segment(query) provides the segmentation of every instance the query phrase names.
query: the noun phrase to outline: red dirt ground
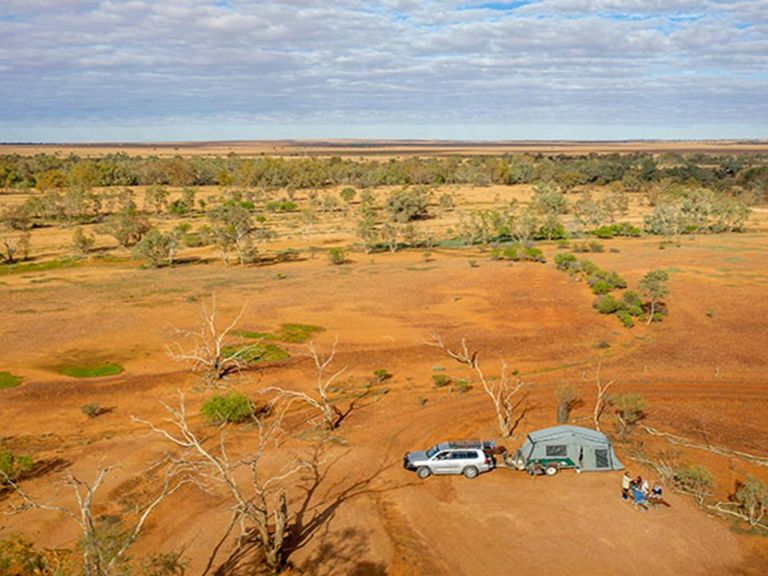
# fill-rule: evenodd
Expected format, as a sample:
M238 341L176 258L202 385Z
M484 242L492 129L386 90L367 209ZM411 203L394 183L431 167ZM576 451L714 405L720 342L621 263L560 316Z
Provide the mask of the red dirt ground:
M528 386L527 413L509 446L514 449L528 431L555 423L554 389L565 381L578 387L587 404L573 414L578 422L589 418L593 394L592 370L602 358L603 379L616 379L615 392L639 392L649 400L647 425L693 438L765 455L768 402L766 323L768 316L768 238L762 234L700 237L664 251L651 239L609 241L620 252L589 255L601 267L617 270L633 285L649 268L671 269L669 317L659 324L626 330L613 318L594 313L590 291L550 265L492 262L479 252L436 250L430 263L413 253L353 257L353 264L336 267L321 259L263 267L226 268L216 263L147 271L123 266L77 268L3 278L0 318L0 368L25 377L22 387L0 391L3 445L44 458L61 458L72 472L89 478L100 463L119 466L103 491L102 511L119 510L119 499L136 488L135 476L164 453L167 445L129 418L133 415L160 423L164 413L159 401L174 403L179 389L184 390L191 415L211 393L163 352L176 327L195 328L202 298L216 292L221 318L230 318L248 301L244 329L269 330L286 321L325 327L318 343L327 346L339 335L338 367L349 365L346 384L360 386L379 367L395 375L345 420L321 467L328 471L309 504L324 520L290 559L299 574L530 574L765 574L768 569L768 539L732 530L728 522L706 515L687 497L670 493L671 508L640 512L619 498L620 472L535 478L501 469L472 481L450 477L420 480L400 468L401 453L447 438L497 436L490 404L477 387L463 395L432 387L431 377L438 365L455 377L465 373L423 342L436 330L451 344L464 337L477 349L486 372L495 374L501 358L520 370ZM228 521L227 501L189 487L162 506L134 551L136 558L152 551L184 549L192 574L199 574ZM74 546L77 536L73 524L55 513L31 511L2 521L0 535L21 532L43 546ZM314 378L309 360L298 357L232 378L230 387L259 398L259 390L271 384L307 390ZM767 470L693 450L680 450L681 459L705 463L718 476L718 497L725 499L736 481L750 472L768 480ZM127 370L117 377L77 381L57 374L52 368L64 359L82 357L119 361ZM59 503L67 499L59 471L26 482L28 492ZM113 410L93 420L84 417L78 407L94 401ZM248 448L253 429L230 432L234 452ZM635 464L623 444L618 455L633 473L651 474ZM293 413L287 424L294 432L304 428L305 413ZM302 499L300 482L289 492L294 511ZM661 449L659 441L644 437L648 449ZM293 438L288 446L302 451L303 442ZM595 347L601 340L611 345L606 351Z

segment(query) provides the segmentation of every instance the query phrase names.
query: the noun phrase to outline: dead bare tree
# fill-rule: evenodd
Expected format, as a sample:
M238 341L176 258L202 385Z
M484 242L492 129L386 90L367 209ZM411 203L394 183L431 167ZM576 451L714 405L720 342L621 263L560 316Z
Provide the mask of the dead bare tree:
M171 457L178 466L193 475L199 487L209 492L224 490L233 502L231 527L239 524L240 530L237 540L237 549L241 549L250 536L254 536L263 551L265 562L273 571L278 572L285 566L285 542L288 520L288 510L284 483L288 478L307 467L307 463L297 458L292 458L276 472L267 472L262 464L269 445L277 445L281 432L282 412L275 413L268 423L258 418L254 418L258 433L255 444L249 452L236 460L230 459L225 446L224 425L219 429L218 442L208 442L207 438L199 435L191 429L187 420L184 397L180 395L179 409L164 405L169 416L165 421L170 425L168 429L157 426L153 423L133 418L137 422L142 423L176 447L178 451ZM249 482L244 481L238 471L244 469L248 471Z
M5 481L21 499L21 504L14 507L10 513L15 514L31 509L43 510L62 513L77 523L82 536L81 541L82 568L85 576L107 576L124 573L124 564L128 550L137 540L150 516L163 501L186 483L177 466L172 464L166 466L161 489L150 501L134 508L135 518L132 525L116 534L109 531L94 513L94 501L106 478L115 467L99 467L94 480L90 482L81 479L71 474L67 475L63 484L71 489L75 503L75 507L45 503L28 494L17 482L5 476Z
M176 361L192 363L192 371L202 373L207 384L218 384L231 373L242 370L247 364L246 356L253 351L254 346L234 347L225 345L226 338L237 326L244 314L247 305L243 306L235 318L222 329L217 326L217 306L215 293L211 298L211 303L210 307L203 301L200 319L200 327L198 331L176 329L177 333L192 343L186 346L179 342L175 342L171 345L166 347L166 353Z
M461 348L458 352L449 349L438 334L434 334L431 341L426 342L426 344L440 349L454 360L469 367L474 371L481 383L485 393L492 400L501 437L510 437L518 423L514 417L515 410L518 405L514 400L515 396L522 390L525 385L516 371L514 373L514 384L511 383L507 371L507 366L505 362L501 361L501 372L498 380L492 380L486 377L479 363L477 351L470 352L465 339L461 340Z
M610 387L614 384L615 380L611 380L605 384L602 383L601 378L601 368L602 364L598 363L595 374L596 396L595 404L593 414L593 419L596 431L600 431L600 426L599 421L606 407L607 401L607 393Z
M316 396L304 392L289 390L279 387L270 387L263 389L264 393L277 392L277 399L286 398L290 401L297 400L303 402L320 412L323 420L324 427L329 430L335 430L343 418L343 414L333 402L331 397L333 383L346 370L346 366L327 377L328 369L335 359L338 342L338 337L336 337L330 352L326 355L319 353L313 341L308 344L308 356L313 360L316 371L316 382L314 388Z

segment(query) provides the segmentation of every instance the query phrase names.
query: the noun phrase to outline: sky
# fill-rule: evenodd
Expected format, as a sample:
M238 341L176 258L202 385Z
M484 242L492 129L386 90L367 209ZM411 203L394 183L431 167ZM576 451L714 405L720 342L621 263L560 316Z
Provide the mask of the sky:
M308 138L391 138L483 140L558 139L594 140L649 139L768 138L768 0L522 0L489 2L481 0L0 0L0 142L160 141Z

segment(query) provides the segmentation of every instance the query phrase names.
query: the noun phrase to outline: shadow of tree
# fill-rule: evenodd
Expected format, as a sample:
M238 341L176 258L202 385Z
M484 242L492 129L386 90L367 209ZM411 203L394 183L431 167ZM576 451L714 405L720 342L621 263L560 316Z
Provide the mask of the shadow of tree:
M307 576L333 576L339 574L345 574L351 576L385 576L387 572L386 564L369 561L364 559L369 551L369 532L352 528L348 528L336 533L332 533L326 528L322 534L320 543L315 553L306 560L300 567L301 573Z
M371 486L383 473L400 461L391 457L389 449L379 464L369 474L351 480L348 473L339 473L339 480L329 481L329 474L336 465L344 465L348 460L349 451L340 454L328 463L324 456L325 443L320 442L315 446L307 462L307 473L300 479L298 487L304 494L290 508L297 511L290 517L284 548L284 553L289 565L291 555L304 547L323 529L323 539L318 549L307 562L306 570L312 569L309 574L319 576L342 573L346 574L369 575L386 574L386 566L358 559L367 549L367 535L356 529L347 529L338 534L330 535L330 525L339 507L350 500L367 495L383 494L413 484L412 482L379 487ZM238 576L242 574L258 574L265 570L255 532L247 534L224 561L213 572L214 576ZM341 557L348 557L348 566L342 571L338 571L338 562ZM231 524L222 541L227 538L235 524Z

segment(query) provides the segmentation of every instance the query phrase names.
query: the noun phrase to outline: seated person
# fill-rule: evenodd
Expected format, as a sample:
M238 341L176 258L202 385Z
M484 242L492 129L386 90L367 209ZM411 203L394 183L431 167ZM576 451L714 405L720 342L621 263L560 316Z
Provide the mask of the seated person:
M635 507L639 507L642 509L648 509L648 501L642 491L637 487L633 487L632 489L633 503Z

